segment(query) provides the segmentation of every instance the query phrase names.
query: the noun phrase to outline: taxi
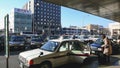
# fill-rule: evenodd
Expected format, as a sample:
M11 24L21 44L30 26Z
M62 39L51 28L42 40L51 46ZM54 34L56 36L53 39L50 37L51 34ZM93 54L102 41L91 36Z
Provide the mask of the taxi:
M55 39L57 40L53 39L55 40L50 40L44 44L44 45L39 48L31 50L25 51L20 53L18 58L19 58L20 67L23 68L52 68L60 66L65 64L72 63L83 63L85 59L90 57L90 53L89 46L87 49L87 45L86 45L82 42L81 42L78 40L73 39L69 40L65 40Z

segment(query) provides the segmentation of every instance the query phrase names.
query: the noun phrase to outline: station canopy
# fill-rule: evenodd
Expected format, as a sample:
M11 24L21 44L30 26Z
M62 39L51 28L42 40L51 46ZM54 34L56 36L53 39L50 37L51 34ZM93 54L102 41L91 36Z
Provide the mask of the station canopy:
M44 0L44 1L56 4L62 6L71 8L81 11L92 14L98 16L112 20L118 22L120 22L120 0Z

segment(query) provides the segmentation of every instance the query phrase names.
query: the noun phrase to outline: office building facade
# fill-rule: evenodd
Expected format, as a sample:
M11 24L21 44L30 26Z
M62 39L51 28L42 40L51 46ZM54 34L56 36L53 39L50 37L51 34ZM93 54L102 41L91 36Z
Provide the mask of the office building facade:
M113 22L115 23L110 23L109 25L109 29L112 37L114 35L115 36L120 35L120 23L118 22Z
M10 12L9 17L9 23L10 21L9 25L9 29L11 33L15 33L28 32L32 32L32 15L30 11L23 9L15 8Z
M50 35L51 33L51 35L54 34L59 34L61 30L61 7L57 5L45 2L42 0L31 0L23 6L23 9L26 9L31 11L32 13L32 29L34 33L39 33L40 34L44 32L45 33Z
M88 30L79 28L80 27L75 26L71 26L67 28L62 28L62 34L71 35L86 35L90 34Z

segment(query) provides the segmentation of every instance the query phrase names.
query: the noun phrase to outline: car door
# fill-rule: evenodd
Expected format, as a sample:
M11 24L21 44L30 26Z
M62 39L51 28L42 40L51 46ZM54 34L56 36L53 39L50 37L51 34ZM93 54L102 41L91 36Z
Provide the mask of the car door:
M70 52L71 50L71 55L69 57L69 61L74 62L82 63L83 62L86 57L87 59L88 54L87 53L91 51L86 52L88 51L85 51L85 46L88 46L79 41L71 41L71 44L73 44L69 46Z
M54 65L60 66L61 65L68 63L68 55L67 54L69 51L68 47L69 43L67 40L66 42L62 42L60 45L60 46L57 51L54 57L54 63L55 61Z

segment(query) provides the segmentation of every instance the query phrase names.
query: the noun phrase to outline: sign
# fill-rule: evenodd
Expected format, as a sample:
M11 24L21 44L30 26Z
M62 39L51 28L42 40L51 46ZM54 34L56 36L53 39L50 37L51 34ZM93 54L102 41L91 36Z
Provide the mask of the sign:
M22 13L26 14L30 14L32 13L28 10L22 9L14 8L14 12Z

